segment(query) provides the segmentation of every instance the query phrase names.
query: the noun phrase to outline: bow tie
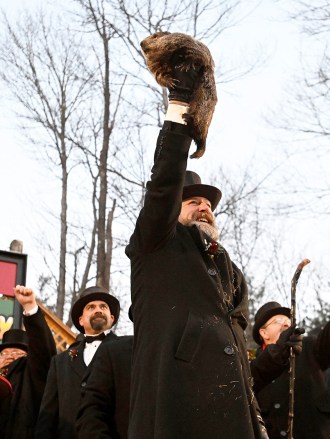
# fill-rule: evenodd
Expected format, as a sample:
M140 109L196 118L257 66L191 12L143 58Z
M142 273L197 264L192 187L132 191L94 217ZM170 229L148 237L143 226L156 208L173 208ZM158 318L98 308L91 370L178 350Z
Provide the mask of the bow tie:
M91 343L97 340L98 340L102 341L106 336L103 331L103 333L101 333L95 336L87 336L83 337L85 338L85 343Z

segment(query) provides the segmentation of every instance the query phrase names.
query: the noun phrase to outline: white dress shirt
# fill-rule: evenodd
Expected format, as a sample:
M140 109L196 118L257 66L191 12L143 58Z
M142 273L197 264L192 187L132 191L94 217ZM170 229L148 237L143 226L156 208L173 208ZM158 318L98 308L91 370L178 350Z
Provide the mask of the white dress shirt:
M85 364L88 366L92 360L94 355L96 352L102 341L103 340L96 340L91 343L86 343L85 346L83 354ZM107 329L109 330L104 331L105 336L111 332L111 329Z

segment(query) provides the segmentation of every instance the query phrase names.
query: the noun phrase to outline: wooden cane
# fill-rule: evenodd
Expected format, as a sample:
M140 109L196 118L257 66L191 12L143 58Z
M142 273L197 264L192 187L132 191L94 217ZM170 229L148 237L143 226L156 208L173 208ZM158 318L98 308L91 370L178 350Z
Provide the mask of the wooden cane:
M290 347L290 355L289 382L289 404L288 435L288 439L293 439L293 430L294 408L294 397L295 375L295 353L292 347ZM303 269L306 265L310 263L310 259L305 259L300 262L295 272L291 282L291 308L290 312L291 324L294 328L296 324L296 287L301 273Z

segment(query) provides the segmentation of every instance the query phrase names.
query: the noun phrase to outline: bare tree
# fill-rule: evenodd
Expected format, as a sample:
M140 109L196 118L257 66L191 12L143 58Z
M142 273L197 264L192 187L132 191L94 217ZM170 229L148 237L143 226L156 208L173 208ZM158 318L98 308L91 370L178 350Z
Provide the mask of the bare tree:
M68 141L69 133L74 125L82 123L82 116L78 109L82 102L89 98L90 85L93 75L86 69L79 49L81 41L67 29L56 31L58 23L52 23L41 12L36 20L28 15L24 16L19 26L12 26L4 16L4 24L6 28L7 38L0 47L1 78L10 89L16 100L20 105L17 113L25 118L27 124L25 132L39 152L43 153L48 163L49 168L56 167L60 172L61 187L59 272L57 286L57 315L62 319L64 302L66 282L67 231L68 225L67 213L68 209L68 183L70 171L77 163L77 158L72 143ZM32 126L44 129L36 138Z
M223 32L240 21L244 16L240 9L241 0L214 1L183 0L179 3L170 1L160 5L158 1L149 0L145 2L118 0L75 0L71 11L61 11L61 20L53 22L42 13L34 18L28 13L16 27L5 20L7 39L0 47L1 76L19 104L19 114L26 120L25 131L61 180L60 239L59 276L49 276L57 282L57 315L62 318L66 303L69 307L81 289L92 281L116 292L112 275L118 273L127 274L127 266L113 266L114 251L122 253L143 200L147 173L152 159L147 151L152 133L160 126L167 104L167 93L158 86L147 70L140 48L140 42L146 35L159 31L181 31L196 36L212 47ZM78 198L79 212L74 203L68 204L68 196ZM32 126L39 127L38 136L30 135ZM245 222L237 216L238 232ZM245 197L243 186L240 195L231 205ZM259 226L257 220L251 227L258 232ZM226 72L222 71L221 81L226 81ZM237 234L236 242L242 237Z
M278 108L269 112L267 119L269 124L286 133L287 139L283 144L289 145L286 150L287 172L295 173L295 179L291 179L291 191L297 194L297 203L288 206L283 210L284 214L302 212L309 216L312 211L316 215L330 215L330 182L325 161L329 159L329 143L330 127L328 115L329 111L330 83L330 59L329 46L330 2L322 0L317 0L309 3L302 0L296 0L288 6L288 16L301 27L301 42L300 64L297 69L286 89L280 112ZM306 168L300 169L299 164L307 159L309 163L307 173Z

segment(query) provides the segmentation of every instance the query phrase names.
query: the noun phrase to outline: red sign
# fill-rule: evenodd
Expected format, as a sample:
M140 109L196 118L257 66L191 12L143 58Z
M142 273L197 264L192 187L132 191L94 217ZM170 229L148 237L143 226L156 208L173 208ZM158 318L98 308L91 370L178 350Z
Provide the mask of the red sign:
M7 262L3 261L0 261L0 294L8 296L14 296L13 289L16 285L17 265L16 263Z

